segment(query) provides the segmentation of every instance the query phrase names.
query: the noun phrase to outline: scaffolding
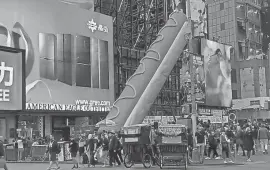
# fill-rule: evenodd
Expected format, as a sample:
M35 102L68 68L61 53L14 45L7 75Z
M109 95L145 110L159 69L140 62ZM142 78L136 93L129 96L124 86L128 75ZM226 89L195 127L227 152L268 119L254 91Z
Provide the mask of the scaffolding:
M174 0L95 0L95 11L112 16L114 24L114 44L115 78L115 97L118 98L125 86L125 83L138 67L140 59L145 56L145 52L149 46L156 38L158 31L163 27L174 8L175 4ZM158 96L150 111L149 115L157 115L161 116L172 115L179 115L181 111L180 86L180 76L181 60L179 60Z

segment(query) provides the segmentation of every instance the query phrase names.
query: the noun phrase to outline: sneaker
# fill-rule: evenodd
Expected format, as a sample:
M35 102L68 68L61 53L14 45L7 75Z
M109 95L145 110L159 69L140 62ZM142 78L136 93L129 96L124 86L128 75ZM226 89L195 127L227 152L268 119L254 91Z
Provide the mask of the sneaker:
M206 157L205 160L210 160L211 158L210 157Z
M221 157L217 157L214 159L218 160L222 158Z
M247 162L251 162L251 159L247 159Z
M229 162L230 163L234 163L231 159Z
M224 163L225 164L229 163L225 160Z

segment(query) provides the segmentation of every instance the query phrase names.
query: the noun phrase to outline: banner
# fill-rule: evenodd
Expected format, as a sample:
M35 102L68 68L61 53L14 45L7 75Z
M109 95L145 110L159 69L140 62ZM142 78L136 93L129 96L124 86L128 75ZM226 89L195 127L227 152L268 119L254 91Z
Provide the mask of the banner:
M43 0L9 0L1 2L0 11L0 21L1 25L0 30L0 41L4 45L19 48L26 49L26 95L27 109L32 110L56 110L60 111L65 110L72 110L87 111L91 110L92 104L89 102L76 102L79 101L89 101L93 100L98 101L108 101L112 103L114 99L113 31L112 17L83 9L54 0L46 0L45 4ZM96 110L108 110L99 108ZM31 107L36 105L39 107Z
M222 116L224 117L216 116L199 116L198 119L203 121L204 122L208 122L209 119L210 121L210 123L228 123L228 116Z
M259 67L259 77L260 91L260 97L267 97L267 93L266 91L267 87L266 84L266 80L265 67Z
M205 81L204 64L203 57L201 56L195 56L194 54L193 59L193 68L194 76L193 80L195 83L195 99L197 103L205 104ZM191 82L190 71L189 58L189 54L187 53L183 53L182 66L180 70L180 87L181 94L180 92L181 105L183 105L186 103L190 103L192 102L191 93Z
M20 50L16 51L16 49L7 48L3 47L0 47L0 56L1 60L0 65L0 110L21 110L24 108L23 105L25 101L25 95L23 94L25 91L23 86L25 86L24 83L24 58L25 53Z
M220 43L205 39L201 39L201 52L204 57L205 84L206 103L205 104L209 106L231 107L232 99L231 76L231 65L230 61L232 49L231 51L232 47L227 45L221 44Z
M255 93L253 92L255 91L254 86L254 77L253 68L241 68L240 70L240 74L241 80L240 78L241 88L241 98L251 98L255 97Z

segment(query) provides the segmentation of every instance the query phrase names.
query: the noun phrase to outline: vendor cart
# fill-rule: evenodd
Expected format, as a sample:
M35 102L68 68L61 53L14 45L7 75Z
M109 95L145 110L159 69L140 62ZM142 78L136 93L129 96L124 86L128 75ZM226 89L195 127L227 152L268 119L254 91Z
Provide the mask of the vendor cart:
M124 153L125 153L124 160L124 166L127 168L131 168L134 164L138 163L142 163L145 168L150 168L152 164L151 165L152 160L149 147L150 141L149 135L151 130L151 126L143 124L137 124L139 125L135 125L127 127L123 127L121 131L121 134L123 139Z
M174 125L161 126L159 127L159 131L163 134L162 137L162 142L159 146L160 154L160 166L161 170L164 166L184 166L185 170L187 169L188 165L188 147L186 130L186 126L177 124L172 124Z

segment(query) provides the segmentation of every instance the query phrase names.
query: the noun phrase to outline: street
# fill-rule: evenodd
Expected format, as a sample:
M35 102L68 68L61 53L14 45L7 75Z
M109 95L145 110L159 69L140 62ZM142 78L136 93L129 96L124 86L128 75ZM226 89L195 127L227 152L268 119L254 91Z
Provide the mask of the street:
M230 165L225 165L222 160L205 160L205 164L203 165L195 165L189 166L189 168L187 169L194 170L216 170L218 167L218 170L253 170L257 169L264 170L268 170L270 166L270 155L263 155L259 153L258 154L252 157L252 162L246 162L245 160L246 158L241 156L237 156L237 159L236 164ZM9 170L40 170L46 170L48 166L48 164L44 163L8 163L8 166ZM108 169L112 170L113 169L118 170L122 169L126 169L123 165L121 166L117 166L112 168L108 167L103 169L100 165L95 168L80 168L81 170L100 169L106 170ZM60 164L61 168L61 170L69 170L72 168L72 164ZM144 169L143 166L139 164L130 169ZM169 170L178 169L183 169L185 168L173 167L165 167L162 169L171 169ZM149 168L152 170L161 169L158 167L151 167L153 168Z

